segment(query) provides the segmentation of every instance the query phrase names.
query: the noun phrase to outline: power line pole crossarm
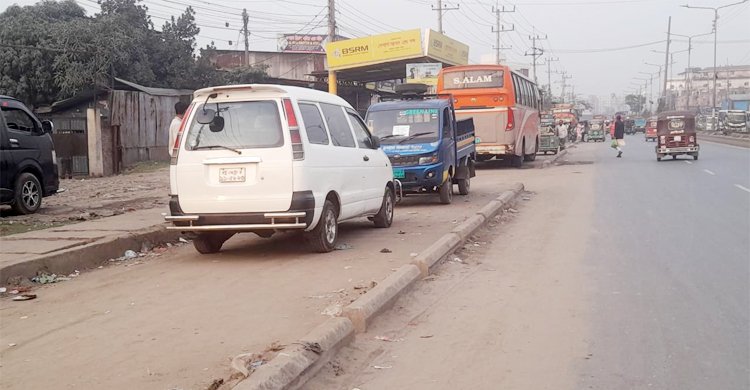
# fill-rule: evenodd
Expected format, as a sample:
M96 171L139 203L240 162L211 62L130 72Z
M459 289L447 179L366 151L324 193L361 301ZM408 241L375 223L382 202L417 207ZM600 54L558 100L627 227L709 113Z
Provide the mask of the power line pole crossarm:
M438 31L442 34L444 34L443 25L443 11L458 10L460 6L452 7L444 7L443 4L443 0L437 0L437 7L433 6L432 10L437 12L438 14Z
M530 40L532 40L532 49L531 53L527 52L523 55L528 56L532 56L533 60L532 64L533 68L533 76L534 82L538 84L537 77L537 70L536 72L537 62L538 58L544 54L544 50L536 45L537 41L542 40L546 40L547 36L542 36L534 34L529 37Z
M496 34L496 43L493 48L495 52L495 63L500 65L500 51L505 50L512 49L512 46L505 46L501 45L500 35L502 32L515 31L515 26L511 24L511 28L507 28L501 24L501 13L510 13L515 12L515 5L512 9L506 10L504 5L501 9L498 4L493 7L493 12L496 16L496 26L494 26L492 31Z

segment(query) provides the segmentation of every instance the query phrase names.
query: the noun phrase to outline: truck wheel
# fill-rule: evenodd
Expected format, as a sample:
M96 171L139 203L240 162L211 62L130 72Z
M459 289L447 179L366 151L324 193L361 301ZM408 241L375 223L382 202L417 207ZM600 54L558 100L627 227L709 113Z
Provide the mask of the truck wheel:
M452 175L449 174L447 180L440 186L439 191L440 202L443 204L449 204L452 202L453 192L453 186Z
M391 226L393 220L394 212L395 196L393 192L390 187L386 187L385 192L381 206L379 212L373 217L373 221L376 227L381 228L387 228Z
M333 204L330 200L326 200L324 204L320 219L316 227L311 231L305 233L306 240L312 249L316 252L323 253L330 252L335 249L335 245L338 237L338 229L337 214Z
M14 201L12 207L16 213L25 215L34 213L40 208L43 194L40 182L34 174L27 172L23 172L16 180L14 191Z
M457 182L460 196L461 195L468 195L470 191L470 178L466 177L468 178L462 179L458 179Z
M199 233L193 240L193 245L198 252L202 254L210 254L219 252L224 242L230 238L234 234L230 233L219 232L215 233Z

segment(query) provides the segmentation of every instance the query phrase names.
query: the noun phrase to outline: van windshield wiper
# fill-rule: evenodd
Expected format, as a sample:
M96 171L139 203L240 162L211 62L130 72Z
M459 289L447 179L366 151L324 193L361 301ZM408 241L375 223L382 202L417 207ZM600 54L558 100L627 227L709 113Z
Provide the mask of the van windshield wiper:
M425 135L430 135L435 133L431 132L421 132L411 135L398 143L401 144L405 142L413 139L417 137Z
M242 153L240 150L226 146L222 145L206 145L202 146L197 146L192 148L192 150L206 149L219 148L229 150L241 155Z

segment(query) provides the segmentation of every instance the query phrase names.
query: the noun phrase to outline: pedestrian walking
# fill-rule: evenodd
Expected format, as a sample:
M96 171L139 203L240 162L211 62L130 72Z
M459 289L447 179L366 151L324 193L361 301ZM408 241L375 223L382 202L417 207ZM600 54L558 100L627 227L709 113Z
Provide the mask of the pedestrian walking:
M620 115L616 115L616 120L614 124L614 133L613 146L618 152L616 157L621 158L623 153L622 148L625 144L624 137L625 132L625 128L624 123Z
M175 116L172 120L169 127L169 138L168 151L171 158L172 156L174 147L184 114L188 106L187 104L179 100L174 106L175 110Z
M562 145L564 145L567 139L568 135L568 126L561 120L560 119L556 128L558 138L559 138L561 146Z

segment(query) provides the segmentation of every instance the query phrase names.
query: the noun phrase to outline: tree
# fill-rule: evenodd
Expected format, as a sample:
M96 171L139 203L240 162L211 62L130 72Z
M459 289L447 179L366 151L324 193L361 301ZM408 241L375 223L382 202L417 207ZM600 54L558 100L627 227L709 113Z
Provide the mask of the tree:
M625 97L625 103L630 107L630 111L636 113L640 114L643 112L646 101L645 96L639 95L630 94Z

